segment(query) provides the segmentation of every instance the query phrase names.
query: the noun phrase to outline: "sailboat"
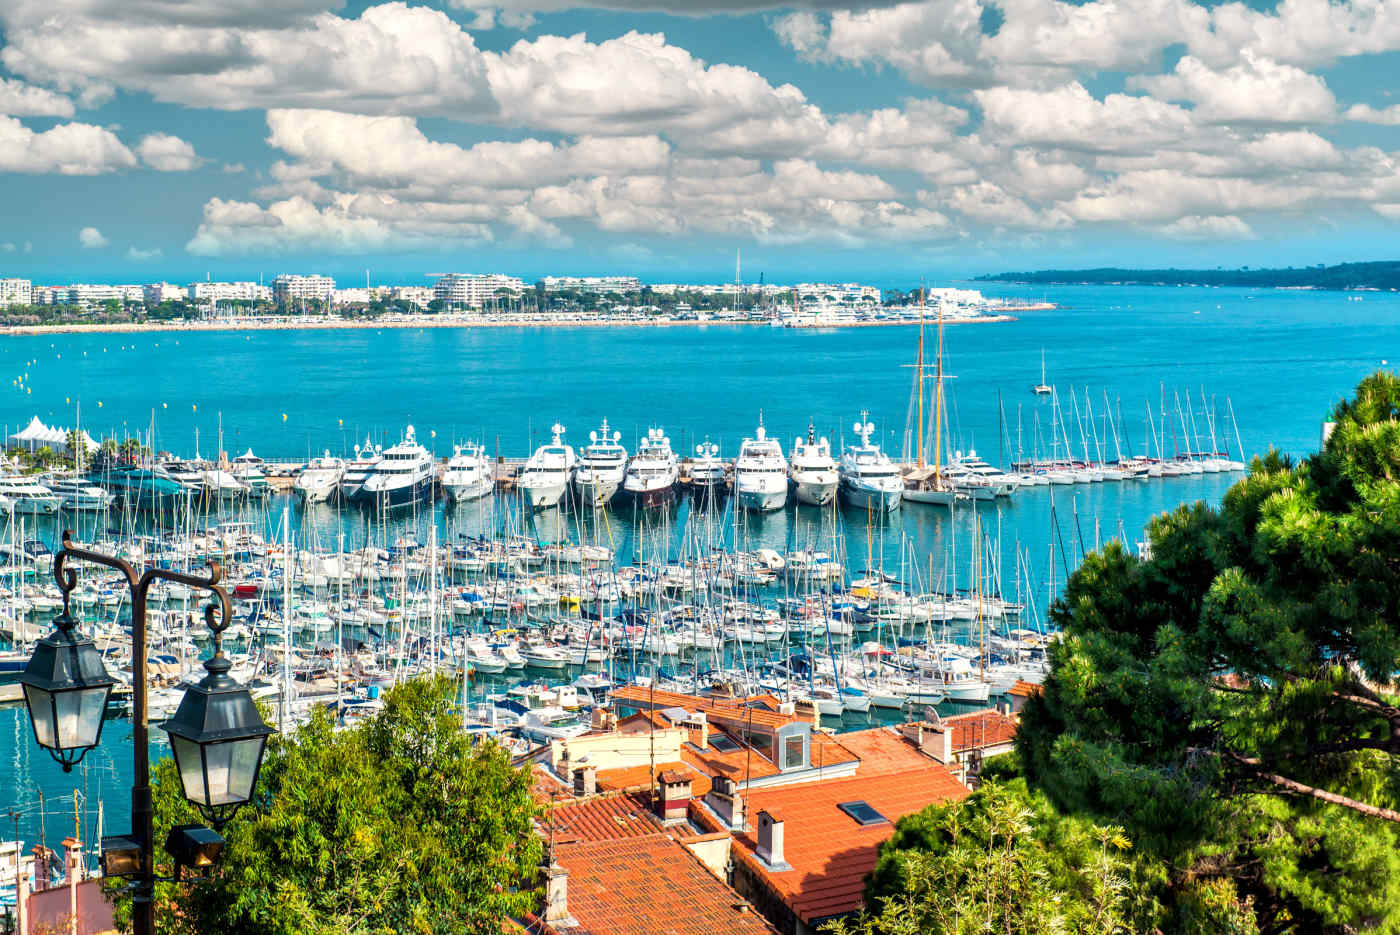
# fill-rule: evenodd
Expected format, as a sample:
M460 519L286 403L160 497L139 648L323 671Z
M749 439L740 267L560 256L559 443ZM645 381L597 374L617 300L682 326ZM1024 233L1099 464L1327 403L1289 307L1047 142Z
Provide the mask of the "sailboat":
M934 463L931 467L925 463L924 454L923 422L924 338L923 297L921 292L918 355L916 366L916 391L918 398L918 410L917 435L915 441L917 464L904 477L903 499L910 502L950 506L959 497L958 493L943 476L941 469L941 431L943 418L942 363L943 329L942 302L939 307L935 389L935 428Z
M1044 350L1042 350L1042 370L1040 383L1036 385L1032 388L1032 392L1037 395L1050 395L1052 392L1052 387L1047 384L1046 380L1045 359Z

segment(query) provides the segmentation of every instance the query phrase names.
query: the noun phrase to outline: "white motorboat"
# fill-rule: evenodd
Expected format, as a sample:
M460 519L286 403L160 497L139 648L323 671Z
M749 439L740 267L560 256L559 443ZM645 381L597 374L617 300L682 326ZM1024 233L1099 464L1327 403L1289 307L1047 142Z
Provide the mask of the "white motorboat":
M270 489L264 470L264 461L249 448L245 453L234 459L232 465L232 474L246 486L248 495L257 498L265 497Z
M862 418L853 428L861 443L847 446L842 455L839 469L841 494L845 502L852 507L887 512L897 509L904 494L904 481L896 467L878 445L872 444L869 440L875 429L873 423L866 421L867 413L862 412Z
M994 467L978 456L975 450L965 452L955 452L943 470L944 477L954 487L966 487L972 499L986 499L1009 496L1020 484L1019 479ZM1119 475L1115 478L1121 480L1123 476Z
M343 502L354 502L359 495L363 485L374 469L381 457L381 452L367 436L364 446L356 445L354 449L354 458L348 462L338 484L339 496Z
M557 506L565 496L577 459L574 449L561 441L566 428L556 422L552 427L552 441L548 444L540 446L527 461L519 477L518 485L526 503L532 508L547 508Z
M620 444L621 433L616 431L609 432L608 422L604 418L600 430L589 433L590 444L583 449L573 475L573 486L580 503L586 506L607 506L622 487L627 467L627 451Z
M786 505L788 493L787 462L783 455L780 443L767 437L765 429L760 421L753 438L746 438L742 444L734 465L734 478L735 494L741 507L750 511L764 512L782 509Z
M309 462L297 476L293 485L294 492L305 503L325 503L336 493L341 478L345 471L345 462L341 458L332 457L327 449L322 456Z
M115 500L115 495L90 482L78 477L63 477L49 476L46 485L50 491L59 497L62 508L75 511L98 511L108 509Z
M824 437L817 439L813 425L809 421L809 429L806 439L799 438L795 439L791 454L788 472L793 491L799 503L816 506L826 506L834 500L839 482L838 466L832 456L830 442Z
M441 479L441 484L450 500L456 502L479 499L490 494L494 488L495 482L491 461L485 453L484 446L469 441L466 445L454 446L454 454L448 461Z
M17 513L52 514L58 511L62 502L60 497L39 481L37 477L28 475L0 475L0 495L13 501L13 511Z
M435 479L435 465L429 452L417 442L413 426L409 424L401 441L384 451L369 473L352 502L384 509L412 505L430 497Z
M623 483L623 490L626 497L639 506L649 508L667 505L674 500L679 480L679 461L662 429L653 427L648 430L645 440L641 442L637 454L627 466Z
M720 456L720 448L717 444L710 442L708 436L695 450L696 456L690 463L688 472L691 484L692 493L703 502L719 499L726 491L725 465Z

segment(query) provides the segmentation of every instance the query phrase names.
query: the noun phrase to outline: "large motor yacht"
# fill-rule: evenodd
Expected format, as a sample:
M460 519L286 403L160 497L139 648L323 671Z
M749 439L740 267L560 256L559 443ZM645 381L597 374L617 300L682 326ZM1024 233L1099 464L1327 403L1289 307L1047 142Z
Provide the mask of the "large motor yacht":
M246 487L247 496L260 499L266 497L269 491L269 484L264 471L264 461L249 448L244 454L239 456L233 460L231 474Z
M495 482L491 463L484 451L483 446L469 441L466 445L454 446L454 454L448 461L441 479L441 484L452 503L479 499L490 494L494 488Z
M654 427L649 429L645 440L640 444L637 454L627 466L623 486L625 494L634 503L645 508L659 507L670 503L674 500L679 480L679 460L671 446L670 441L661 428Z
M399 443L385 450L365 480L356 497L356 502L382 509L412 505L429 497L435 480L435 466L431 455L416 439L413 426L409 425Z
M722 499L727 493L725 464L720 455L720 447L707 438L695 450L696 456L690 463L688 472L693 495L700 504L714 503Z
M81 477L60 477L51 475L46 481L45 486L58 497L62 508L73 511L100 511L110 508L115 500L115 495Z
M761 421L753 438L746 438L742 444L734 466L734 480L735 494L741 507L752 511L763 512L781 509L786 505L788 494L787 464L779 442L768 437Z
M561 441L566 428L556 422L552 428L552 441L548 444L540 446L527 461L519 477L518 486L527 504L532 508L545 508L557 506L565 496L577 459L574 449Z
M837 462L832 458L830 442L824 437L818 439L813 425L809 422L809 428L806 439L799 438L795 439L790 459L789 476L798 503L817 506L826 506L834 501L838 484Z
M627 467L627 451L619 444L622 433L614 431L610 433L608 424L605 418L599 431L589 433L590 444L585 447L575 469L573 479L574 492L582 505L605 507L614 497L622 486Z
M887 512L897 509L904 495L904 481L896 467L878 445L872 444L869 439L876 429L872 422L866 421L868 413L862 412L862 419L852 427L861 442L845 447L840 464L840 483L842 497L848 505L859 508Z
M329 501L336 491L345 469L345 462L340 458L332 457L327 449L322 457L311 460L296 477L293 487L295 493L305 503L323 503Z
M39 481L37 477L29 475L7 475L0 478L0 495L14 502L13 511L17 513L52 514L57 512L61 504L61 498Z
M367 437L363 446L358 445L354 446L354 458L346 464L345 470L338 484L340 497L345 502L355 502L366 480L372 473L382 455L381 451Z

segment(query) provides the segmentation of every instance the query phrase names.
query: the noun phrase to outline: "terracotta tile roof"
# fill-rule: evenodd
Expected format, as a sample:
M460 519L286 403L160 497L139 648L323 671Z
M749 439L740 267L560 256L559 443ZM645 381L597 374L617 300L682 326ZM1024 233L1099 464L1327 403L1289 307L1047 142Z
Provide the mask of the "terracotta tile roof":
M537 802L544 804L557 797L572 795L572 786L564 782L540 763L533 763L531 769L532 793Z
M996 746L1014 742L1018 722L1011 718L992 709L942 718L944 726L953 730L952 747L954 753L965 752L972 749Z
M886 727L878 727L861 731L841 734L838 742L861 761L856 774L860 776L874 776L919 769L933 762L931 758L921 752L896 730Z
M1041 694L1043 690L1043 686L1039 684L1027 682L1023 680L1018 680L1008 692L1009 695L1021 697L1030 697L1036 695Z
M599 771L597 775L597 784L600 791L617 790L646 790L650 787L649 776L651 768L649 763L631 767L622 767ZM673 761L656 763L657 774L667 770L673 770L692 780L692 796L702 796L710 791L711 786L710 775L684 762Z
M617 706L636 708L643 711L650 709L659 711L671 708L682 708L690 712L703 711L711 722L742 723L775 727L810 718L778 713L779 699L768 694L741 699L701 696L651 689L639 686L624 686L613 691L611 697Z
M773 871L755 854L757 840L755 832L736 833L734 853L765 880L768 885L806 924L856 910L862 906L864 879L875 865L879 845L893 833L894 822L933 803L961 799L971 793L942 766L930 761L924 767L903 772L752 790L748 795L748 814L755 817L759 810L780 811L784 821L784 857L791 870ZM848 801L866 801L890 822L862 826L836 806Z
M569 871L566 907L579 926L554 928L569 935L775 935L775 930L732 889L716 877L685 848L663 834L623 840L583 842L555 846L555 860Z
M552 833L555 843L612 840L650 835L661 831L662 824L647 807L645 795L631 793L595 796L585 799L574 799L556 804L540 821L541 834L548 839Z

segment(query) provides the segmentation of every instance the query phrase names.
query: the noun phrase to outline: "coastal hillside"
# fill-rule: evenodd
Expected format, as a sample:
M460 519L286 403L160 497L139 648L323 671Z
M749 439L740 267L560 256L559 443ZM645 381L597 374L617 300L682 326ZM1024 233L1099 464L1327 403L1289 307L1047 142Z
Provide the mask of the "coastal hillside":
M1270 288L1357 289L1400 290L1400 260L1294 268L1252 269L1248 267L1230 270L1148 269L1105 268L1074 270L1046 270L1030 272L1007 272L982 276L977 280L1042 284L1153 285L1196 285Z

